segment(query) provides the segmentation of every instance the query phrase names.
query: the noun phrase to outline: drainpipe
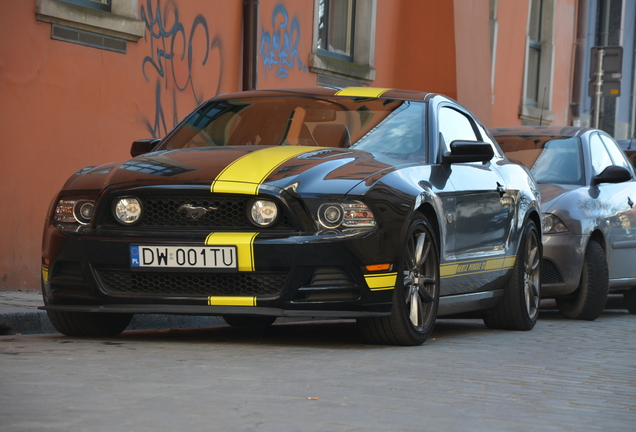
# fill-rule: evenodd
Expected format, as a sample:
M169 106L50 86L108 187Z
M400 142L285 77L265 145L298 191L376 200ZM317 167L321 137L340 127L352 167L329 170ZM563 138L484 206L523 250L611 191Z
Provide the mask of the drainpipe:
M576 28L576 40L573 49L573 59L571 72L572 98L569 124L573 126L574 118L578 120L580 126L582 126L581 121L583 98L587 91L586 71L584 69L586 54L587 18L588 4L588 0L579 0L576 12L577 19Z
M243 69L242 90L255 90L257 87L257 41L258 37L257 33L258 21L259 0L243 0Z

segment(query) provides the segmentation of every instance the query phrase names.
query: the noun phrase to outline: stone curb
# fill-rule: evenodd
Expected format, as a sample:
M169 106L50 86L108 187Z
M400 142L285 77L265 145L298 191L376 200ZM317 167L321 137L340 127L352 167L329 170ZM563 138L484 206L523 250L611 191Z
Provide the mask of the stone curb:
M129 326L125 330L142 330L172 328L202 328L224 326L227 325L221 317L213 316L163 315L165 314L135 314ZM12 312L0 313L0 335L25 334L43 334L58 333L51 323L45 311L28 311L26 312Z

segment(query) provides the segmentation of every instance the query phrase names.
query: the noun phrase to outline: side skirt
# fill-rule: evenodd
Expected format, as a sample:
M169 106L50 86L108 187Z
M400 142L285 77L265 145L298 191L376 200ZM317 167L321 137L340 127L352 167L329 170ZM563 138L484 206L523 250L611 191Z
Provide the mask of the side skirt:
M438 316L443 316L490 309L496 305L504 293L503 289L499 289L492 291L488 291L457 295L440 297L439 304Z

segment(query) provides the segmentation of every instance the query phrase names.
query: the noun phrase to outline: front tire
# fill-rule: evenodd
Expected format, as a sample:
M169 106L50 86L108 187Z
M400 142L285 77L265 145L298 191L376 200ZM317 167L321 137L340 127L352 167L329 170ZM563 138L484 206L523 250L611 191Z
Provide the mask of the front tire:
M503 299L488 313L483 318L485 325L490 328L527 331L534 327L538 318L540 298L540 283L541 251L540 238L535 223L529 219L524 228L522 240L512 274L505 288Z
M76 312L59 311L47 310L48 317L56 330L65 335L75 337L110 337L118 335L126 329L132 318L133 314Z
M632 289L623 293L624 302L628 311L632 314L636 314L636 288L632 288Z
M432 331L436 320L439 301L439 254L435 236L428 221L424 215L418 214L411 224L409 228L400 263L395 287L393 291L393 304L390 316L384 317L362 318L357 320L359 328L367 341L371 343L414 346L423 344Z
M588 320L594 320L600 316L604 309L606 304L609 291L609 275L608 266L604 250L598 242L590 241L586 250L580 282L576 291L568 296L561 297L556 299L557 306L560 312L566 317L571 319Z

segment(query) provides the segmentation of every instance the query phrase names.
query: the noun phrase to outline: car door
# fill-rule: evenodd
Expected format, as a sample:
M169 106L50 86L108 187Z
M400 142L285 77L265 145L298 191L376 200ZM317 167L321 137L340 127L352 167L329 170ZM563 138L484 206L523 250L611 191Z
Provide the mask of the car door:
M632 167L614 140L605 134L595 133L590 136L590 152L593 175L597 175L609 165L617 165L625 168L632 173L632 181L614 184L604 183L598 185L598 206L609 228L608 249L608 264L610 271L610 278L614 280L636 278L636 210L634 206L636 202L636 184Z
M487 289L487 284L500 277L507 252L512 214L513 201L507 197L505 181L492 162L485 163L457 163L445 165L455 194L455 213L445 215L447 222L455 225L454 249L452 259L456 267L449 266L442 269L442 277L454 278L452 285L455 292L469 292ZM440 151L449 152L452 141L482 141L476 124L470 115L451 105L442 105L438 111L438 128ZM455 279L461 276L467 276L468 278Z

